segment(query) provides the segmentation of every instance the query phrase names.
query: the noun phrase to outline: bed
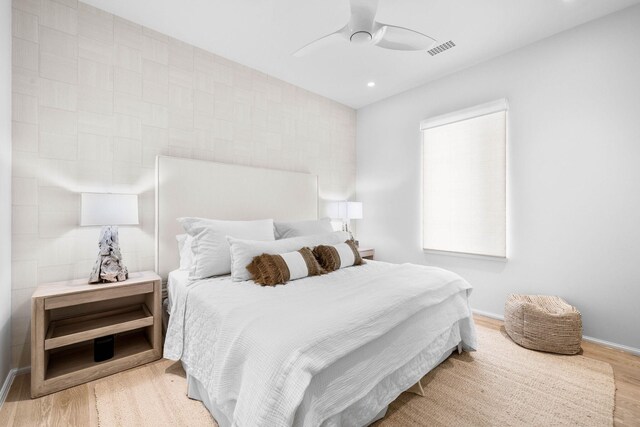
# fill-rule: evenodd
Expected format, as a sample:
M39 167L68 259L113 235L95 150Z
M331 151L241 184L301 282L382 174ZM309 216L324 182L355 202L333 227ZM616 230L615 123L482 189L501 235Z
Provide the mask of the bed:
M455 351L476 349L475 333L468 300L472 286L454 273L432 267L371 261L362 266L346 268L324 275L292 281L285 286L261 287L250 281L234 282L227 276L192 281L178 267L174 236L181 231L175 225L175 218L187 215L226 219L277 218L290 220L317 218L317 180L315 176L293 172L267 170L164 157L157 160L157 271L168 280L170 320L165 341L164 357L182 362L187 374L189 397L201 400L221 426L318 426L363 426L383 417L388 404ZM248 208L243 191L252 191L264 200ZM219 194L212 182L225 182L224 194ZM269 191L279 185L277 203Z

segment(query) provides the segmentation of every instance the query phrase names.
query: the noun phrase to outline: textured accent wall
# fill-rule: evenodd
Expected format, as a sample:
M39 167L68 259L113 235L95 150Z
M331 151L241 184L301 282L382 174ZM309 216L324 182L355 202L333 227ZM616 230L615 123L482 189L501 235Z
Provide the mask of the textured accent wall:
M314 173L319 176L320 196L329 199L344 199L353 194L355 183L355 110L203 50L73 0L13 0L13 236L12 267L13 365L29 365L30 297L37 283L87 277L97 254L98 228L79 228L79 191L132 192L140 194L141 226L121 228L120 235L125 262L130 271L154 268L154 164L156 155L161 154Z

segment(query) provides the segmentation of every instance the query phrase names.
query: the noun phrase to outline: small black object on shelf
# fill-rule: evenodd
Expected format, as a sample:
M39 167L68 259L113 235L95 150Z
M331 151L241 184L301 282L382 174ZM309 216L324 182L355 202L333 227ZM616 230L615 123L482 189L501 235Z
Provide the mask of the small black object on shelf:
M94 362L101 362L110 359L114 356L114 351L115 335L110 335L101 337L94 339Z

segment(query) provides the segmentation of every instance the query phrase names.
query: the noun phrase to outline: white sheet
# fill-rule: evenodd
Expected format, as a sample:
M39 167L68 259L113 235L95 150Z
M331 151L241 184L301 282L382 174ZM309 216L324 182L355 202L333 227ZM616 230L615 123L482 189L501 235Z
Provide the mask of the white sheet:
M467 348L475 348L475 338L467 298L470 286L455 274L437 268L369 262L366 266L348 268L323 276L303 279L273 288L262 288L250 282L233 283L226 277L190 283L179 288L170 284L171 310L172 314L165 344L165 357L176 360L181 358L189 374L201 382L216 405L236 425L317 425L333 419L345 409L359 407L347 417L340 415L347 425L365 422L430 369L427 358L420 356L437 341L462 340ZM401 381L391 375L401 367L410 365L415 368ZM459 321L460 326L452 338L451 326ZM367 400L366 404L358 406L359 400ZM378 396L376 402L370 401L372 395Z

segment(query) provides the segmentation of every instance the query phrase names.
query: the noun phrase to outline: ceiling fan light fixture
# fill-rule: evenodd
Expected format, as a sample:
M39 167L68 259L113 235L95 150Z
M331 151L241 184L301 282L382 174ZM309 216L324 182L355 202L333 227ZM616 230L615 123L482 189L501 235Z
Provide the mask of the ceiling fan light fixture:
M341 28L309 43L295 51L292 55L299 57L315 49L331 44L335 41L348 41L353 44L372 45L380 48L399 51L417 51L430 49L436 43L435 39L417 31L410 29L379 22L375 20L379 0L349 0L351 8L351 14L348 22Z
M372 34L366 31L356 31L350 36L350 40L352 43L361 44L367 43L371 41L372 39Z

